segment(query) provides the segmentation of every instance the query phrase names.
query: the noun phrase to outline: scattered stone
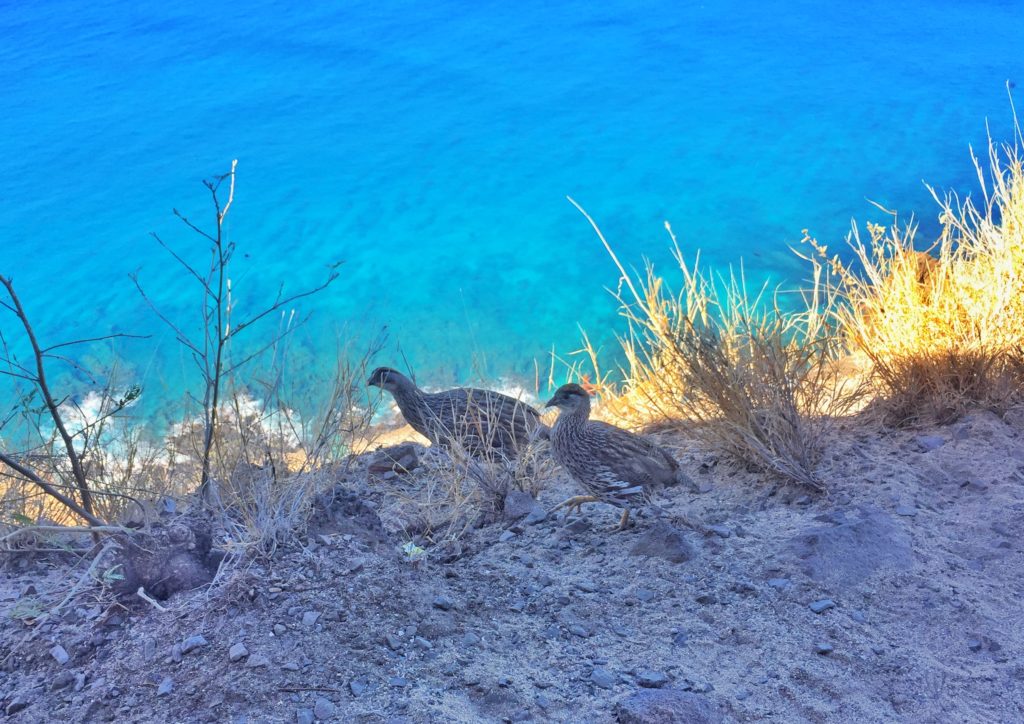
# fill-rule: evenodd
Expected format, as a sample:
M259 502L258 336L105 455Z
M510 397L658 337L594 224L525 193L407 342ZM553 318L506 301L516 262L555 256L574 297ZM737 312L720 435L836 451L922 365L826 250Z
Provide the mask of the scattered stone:
M918 512L916 508L912 506L906 505L900 505L895 508L896 514L901 516L908 517L912 517L916 516Z
M741 688L736 691L735 697L737 701L743 701L749 698L753 694L750 690L746 688Z
M301 668L298 663L293 661L289 661L282 664L280 669L287 671L297 671Z
M591 529L591 524L588 518L577 518L563 527L563 531L572 534L576 534L583 533Z
M655 592L648 589L637 589L634 593L635 598L643 603L647 603L654 599L657 595Z
M707 530L712 533L724 539L728 538L732 535L732 531L729 527L721 525L711 525L713 526L708 526Z
M713 604L717 602L717 598L714 594L709 592L705 592L694 598L696 602L702 605L709 605Z
M394 651L399 651L402 647L402 641L396 635L392 634L387 634L385 637L385 642L388 647L389 648Z
M311 629L315 626L321 615L320 612L314 611L305 611L302 616L302 624L306 629Z
M477 645L481 640L479 636L472 632L467 632L461 637L461 642L464 647L472 647Z
M598 667L593 670L590 676L590 681L601 688L608 689L612 689L616 682L616 677L606 669Z
M413 640L416 645L420 648L424 650L429 650L433 649L433 645L430 641L425 638L420 636L416 636Z
M526 516L539 506L538 502L527 492L519 490L512 490L505 497L503 505L503 512L506 519L513 520L517 520Z
M243 642L240 642L233 645L229 650L229 660L232 662L237 662L246 657L249 653Z
M524 524L529 525L535 525L544 521L547 519L547 511L541 506L538 503L524 519Z
M504 530L499 536L498 541L502 543L507 542L511 540L516 537L516 534L510 530Z
M981 650L983 646L983 642L977 637L973 637L968 640L968 648L973 652L977 652Z
M85 689L86 679L86 673L76 673L74 681L74 686L73 688L75 692L80 692Z
M286 633L287 629L283 624L278 623L273 626L273 632L275 636L281 636Z
M862 611L858 610L853 610L850 615L852 620L858 623L866 623L866 616Z
M73 673L65 670L61 672L54 677L50 686L50 691L57 691L70 685L74 681L75 677Z
M636 677L636 681L641 687L648 688L660 688L669 682L669 678L664 672L650 671L641 671Z
M536 695L535 701L538 706L545 711L551 708L552 702L547 696L543 694Z
M376 475L382 475L389 472L399 474L407 473L420 466L420 461L417 446L413 443L404 443L379 450L370 461L368 468L368 473Z
M23 696L16 696L9 702L5 710L6 716L11 716L27 708L31 704L30 700Z
M349 688L353 696L358 697L365 693L369 689L369 685L365 680L359 679L354 679L349 682ZM317 718L323 719L324 717L318 715Z
M789 578L770 578L767 582L770 587L780 591L787 590L793 586Z
M331 701L324 697L318 697L315 702L313 712L315 718L321 720L329 720L334 716L336 709L335 705Z
M630 554L636 556L659 557L674 563L683 563L693 559L694 555L693 549L685 539L683 533L666 522L658 521L649 530L642 534L630 550Z
M617 719L620 724L716 724L722 721L722 717L717 708L707 697L676 689L667 688L642 691L619 702L616 708Z
M401 688L408 687L410 684L409 680L403 677L394 676L389 679L389 684L393 687L397 687Z
M315 718L313 710L306 708L301 708L296 711L296 720L297 724L314 724Z
M583 592L587 592L591 593L596 592L598 588L597 584L592 581L585 580L583 581L579 581L576 583L576 587Z
M813 613L820 614L827 610L835 607L835 602L830 599L820 599L822 600L815 601L809 604L809 608Z
M143 644L143 656L147 661L151 661L155 658L157 649L156 640L147 637Z
M834 647L830 644L826 643L819 643L815 645L815 653L822 655L826 655L830 654L834 651Z
M443 594L436 596L433 602L434 607L444 611L449 611L455 607L455 602L450 596Z
M796 505L801 506L807 506L812 502L812 498L809 495L805 494L798 497L793 501Z
M684 631L679 631L673 634L673 645L678 646L686 646L688 643L688 634Z
M185 639L181 645L180 649L182 654L187 654L198 648L210 645L203 635L194 635Z
M174 686L173 680L169 677L164 677L161 681L157 689L157 696L162 697L167 696L172 693Z
M587 638L590 636L590 632L587 628L580 624L574 624L568 627L570 633L581 638Z
M935 450L943 446L946 442L943 437L935 435L923 435L917 437L916 442L922 452L929 452Z
M63 665L67 663L71 658L64 647L58 644L50 648L49 652L53 658L57 661L58 664Z
M249 668L258 668L269 667L271 663L270 659L264 655L257 654L249 656L246 665Z

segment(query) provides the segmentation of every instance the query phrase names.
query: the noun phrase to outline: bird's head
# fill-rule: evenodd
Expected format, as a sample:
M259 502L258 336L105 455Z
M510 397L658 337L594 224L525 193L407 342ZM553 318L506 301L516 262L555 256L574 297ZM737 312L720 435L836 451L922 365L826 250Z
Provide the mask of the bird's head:
M367 386L375 386L393 393L406 378L401 373L394 369L389 367L379 367L374 370L367 381Z
M584 405L589 406L590 395L580 384L570 383L560 387L546 404L545 407L557 407L564 410L575 410Z

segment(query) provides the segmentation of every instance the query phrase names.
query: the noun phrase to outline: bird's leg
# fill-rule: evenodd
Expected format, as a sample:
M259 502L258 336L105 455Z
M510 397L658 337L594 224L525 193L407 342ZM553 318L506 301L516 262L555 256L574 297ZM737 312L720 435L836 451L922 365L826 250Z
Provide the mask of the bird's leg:
M630 512L629 508L625 508L620 519L618 526L612 528L612 532L618 532L626 529L629 520Z
M573 510L579 510L583 504L590 502L597 502L601 501L598 497L589 495L579 495L570 498L557 505L548 512L552 513L564 507L568 508L567 514L571 514Z

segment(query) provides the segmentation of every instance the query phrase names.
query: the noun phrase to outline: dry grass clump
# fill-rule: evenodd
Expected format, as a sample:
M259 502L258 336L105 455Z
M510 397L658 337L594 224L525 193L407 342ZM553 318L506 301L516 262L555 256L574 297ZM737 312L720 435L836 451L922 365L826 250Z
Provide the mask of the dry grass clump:
M753 467L814 488L823 487L815 472L832 419L853 409L861 395L860 389L844 386L836 362L841 355L840 339L830 319L840 300L825 278L828 270L812 258L813 283L795 312L783 308L778 294L768 295L764 287L757 295L749 296L743 275L716 280L701 270L696 262L689 267L672 234L675 258L684 279L680 293L674 295L649 263L643 276L628 274L606 241L600 237L622 274L618 297L629 331L620 339L625 357L621 383L616 385L596 367L596 351L584 340L597 377L591 386L603 396L603 412L635 426L663 420L697 420L710 440Z
M980 203L932 193L940 205L941 236L927 253L915 250L916 227L868 225L868 240L862 239L855 229L849 241L855 256L850 264L835 256L829 259L825 248L808 239L828 263L847 302L837 313L849 346L868 361L873 383L890 422L899 424L928 419L950 421L974 404L1001 410L1021 397L1024 372L1024 167L1018 146L998 148L989 141L987 176L978 159L974 159L982 192Z

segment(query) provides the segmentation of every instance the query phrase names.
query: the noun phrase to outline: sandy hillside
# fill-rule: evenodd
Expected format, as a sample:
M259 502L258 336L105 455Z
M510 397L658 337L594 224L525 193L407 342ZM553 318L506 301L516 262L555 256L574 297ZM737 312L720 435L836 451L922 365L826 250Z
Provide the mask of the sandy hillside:
M661 434L705 493L676 489L665 495L666 518L643 517L625 533L608 533L617 511L592 504L568 520L510 500L509 518L469 531L459 557L436 551L414 564L399 549L405 542L387 486L413 490L430 484L433 457L399 481L370 479L361 460L323 503L309 534L268 561L256 561L216 590L180 593L163 602L165 613L137 599L125 609L81 590L57 619L39 623L37 602L81 574L62 557L9 556L0 575L0 605L4 663L0 676L0 708L11 721L386 722L569 721L1015 722L1024 720L1024 414L1018 411L1003 419L980 411L944 428L895 432L854 420L836 431L823 470L829 496L773 486L760 475L741 470L681 434ZM540 496L545 509L577 491L565 478L556 478Z

